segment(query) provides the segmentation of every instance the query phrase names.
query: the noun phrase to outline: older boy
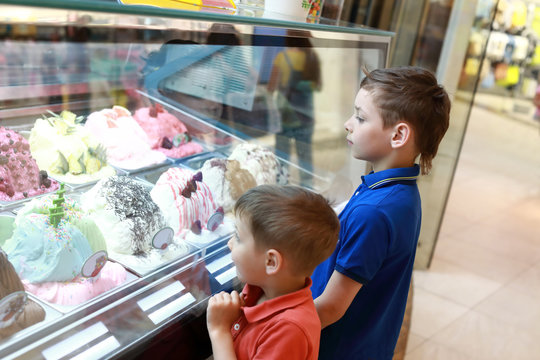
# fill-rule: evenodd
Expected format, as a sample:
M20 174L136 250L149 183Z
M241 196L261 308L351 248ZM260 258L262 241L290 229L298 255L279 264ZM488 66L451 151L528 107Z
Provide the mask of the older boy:
M326 200L322 196L296 186L261 185L250 190L239 198L235 205L236 227L237 233L229 242L232 258L236 266L238 278L246 284L241 295L234 291L230 294L223 292L210 298L207 313L207 324L215 360L226 359L317 359L321 326L311 295L311 275L315 267L332 253L336 245L339 229L338 218Z
M421 215L420 197L416 182L419 172L428 173L440 142L449 126L450 101L446 92L429 71L414 66L367 71L356 97L354 115L344 123L353 158L369 161L375 170L362 178L362 182L339 216L341 226L337 248L334 254L314 270L312 292L323 329L321 336L320 359L392 359L403 318L420 229ZM419 154L420 167L414 163Z

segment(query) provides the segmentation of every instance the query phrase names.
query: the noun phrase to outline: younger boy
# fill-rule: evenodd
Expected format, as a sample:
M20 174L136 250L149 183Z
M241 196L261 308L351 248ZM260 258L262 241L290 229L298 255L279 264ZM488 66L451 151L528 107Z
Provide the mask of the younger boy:
M333 254L314 270L312 292L323 329L321 336L320 359L392 359L403 318L420 230L421 206L416 180L419 172L428 173L440 142L449 126L450 101L446 92L431 72L417 67L400 67L366 72L356 97L354 114L344 123L353 158L369 161L374 171L362 178L362 182L339 216L341 226L337 248ZM420 166L414 163L419 154Z
M315 267L332 253L336 245L339 229L339 222L335 213L322 196L296 186L261 185L247 191L235 204L236 234L228 243L239 280L246 283L241 296L235 290L230 294L222 292L210 298L207 313L207 324L215 360L226 359L317 359L319 346L321 326L311 295L311 275Z

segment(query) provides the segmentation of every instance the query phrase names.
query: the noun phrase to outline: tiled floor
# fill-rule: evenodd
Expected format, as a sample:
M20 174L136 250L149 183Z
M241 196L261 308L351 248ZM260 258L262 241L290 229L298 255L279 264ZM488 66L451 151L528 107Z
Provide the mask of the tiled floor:
M465 140L431 267L426 271L415 270L413 311L406 360L427 359L431 360L464 359L485 360L540 359L540 133L537 125L502 116L476 106L472 112Z

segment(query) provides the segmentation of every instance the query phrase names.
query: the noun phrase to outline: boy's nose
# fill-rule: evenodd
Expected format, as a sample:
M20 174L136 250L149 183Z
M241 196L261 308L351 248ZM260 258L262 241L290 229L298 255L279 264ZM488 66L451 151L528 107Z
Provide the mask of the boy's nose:
M233 241L232 237L228 240L227 244L228 248L232 251L232 239Z
M344 127L347 132L350 132L348 124L349 124L349 120L351 119L349 119L344 123Z

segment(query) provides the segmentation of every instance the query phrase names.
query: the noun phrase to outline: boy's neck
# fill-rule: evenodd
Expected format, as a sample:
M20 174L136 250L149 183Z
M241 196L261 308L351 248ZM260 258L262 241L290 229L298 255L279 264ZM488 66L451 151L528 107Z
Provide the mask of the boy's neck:
M302 289L306 286L306 277L296 276L283 279L274 279L277 281L271 281L267 286L261 286L263 293L262 297L256 302L259 304L267 300L273 299L278 297L292 293Z
M374 172L379 172L385 170L397 168L405 168L414 166L416 157L408 154L404 154L398 152L376 163L372 163Z

